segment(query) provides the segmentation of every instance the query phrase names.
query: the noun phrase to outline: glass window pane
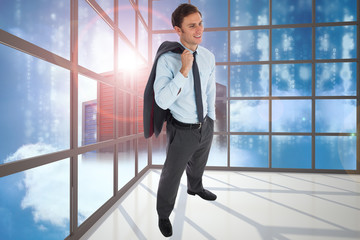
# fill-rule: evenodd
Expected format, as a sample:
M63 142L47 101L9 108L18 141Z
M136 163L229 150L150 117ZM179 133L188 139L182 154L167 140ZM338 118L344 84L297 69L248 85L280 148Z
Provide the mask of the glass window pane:
M311 100L272 100L272 131L277 132L311 132Z
M0 82L0 113L2 114L0 118L0 140L1 144L0 151L0 164L5 162L19 160L62 150L70 148L70 72L67 70L21 52L0 44L0 69L2 76ZM33 151L29 149L36 149L39 151Z
M148 140L142 137L137 139L138 143L138 172L139 172L145 168L148 164Z
M217 97L226 97L227 95L228 77L228 66L223 65L220 65L216 66L216 72L215 70L216 75L215 79L217 84L222 87L221 91L217 92Z
M214 131L216 132L227 131L227 100L223 98L224 99L216 99L215 106L216 104L215 112L216 110L216 118L214 126ZM218 88L218 85L217 86Z
M237 66L231 66L230 70L230 97L241 97L248 96L252 97L259 96L269 96L269 65L241 65Z
M148 33L145 27L140 20L139 22L138 20L138 24L139 30L138 47L140 52L145 59L146 61L148 58Z
M228 60L228 56L227 52L228 46L228 42L227 37L228 39L228 33L224 31L218 31L214 32L204 32L203 35L203 40L201 45L211 51L215 56L216 62L227 62Z
M63 239L70 234L69 224L70 214L70 175L69 177L70 170L69 159L65 159L8 176L0 178L0 212L1 218L0 223L1 235L1 239L47 239L52 240ZM39 151L39 149L33 149L30 151ZM40 155L39 153L34 155Z
M226 27L228 26L227 21L228 23L228 1L218 0L191 0L191 4L195 5L198 8L202 15L202 19L206 28L222 27Z
M114 129L113 125L114 119L114 87L101 83L85 77L81 76L79 78L79 102L78 106L79 112L79 141L81 141L81 145L87 145L102 141L109 140L114 138Z
M78 121L79 145L82 146L102 141L109 140L114 138L114 129L113 125L114 119L114 87L104 84L83 76L79 75L78 88Z
M70 1L47 1L45 2L41 0L23 1L1 1L0 14L0 29L4 30L14 35L26 40L56 54L68 59L70 58Z
M136 97L137 101L136 108L137 108L135 114L136 114L135 119L136 125L137 123L136 133L144 133L143 115L144 101L143 97L146 84L149 76L149 72L148 68L143 68L145 69L137 69L135 77L137 96L139 97Z
M328 169L351 170L356 170L356 136L315 136L315 169Z
M311 136L272 136L272 168L295 168L308 169L312 167L311 144Z
M157 165L157 164L160 165L164 164L166 158L166 154L167 142L166 134L161 134L156 138L157 137L152 137L152 164ZM163 130L164 132L166 128L165 127L166 124L164 124Z
M135 148L134 143L135 145L135 140L131 140L126 142L120 143L118 145L118 188L119 190L128 183L131 179L135 177Z
M231 31L230 35L231 41L231 55L230 57L231 61L269 61L269 30L241 30L239 31Z
M119 48L118 55L118 69L122 72L130 73L134 74L137 70L138 68L142 67L146 64L145 63L144 59L148 57L147 56L141 57L135 49L127 44L120 38L119 37L118 46L118 50ZM147 46L141 46L142 50L147 52Z
M148 24L148 0L138 0L139 9L142 16L145 21L146 24Z
M112 20L114 20L114 0L96 0L96 1L99 5Z
M311 88L312 88L312 64L273 64L272 67L272 96L311 96L312 92Z
M339 100L335 100L316 100L316 110L315 114L316 118L316 132L329 132L334 133L338 132L343 133L343 132L350 133L356 133L356 100L354 99Z
M312 0L303 0L299 1L289 0L272 0L272 25L283 24L290 24L311 23L312 21Z
M269 136L230 136L230 167L262 167L266 168L269 167Z
M114 115L114 87L98 82L98 90L97 107L98 111L97 116L98 124L97 122L98 132L98 141L102 141L109 140L114 138L114 126L113 126L115 118Z
M127 92L126 92L119 89L117 90L118 98L118 105L117 103L118 108L117 112L118 116L117 121L118 119L118 137L126 136L131 135L136 133L136 117L135 119L136 110L135 106L136 98L135 96Z
M329 27L316 27L316 59L343 59L356 58L356 40L357 42L356 26L333 26Z
M168 30L173 29L171 22L171 15L174 10L181 4L184 3L188 3L188 1L180 0L156 0L158 1L153 1L152 5L153 25L153 30Z
M357 12L357 1L355 0L316 0L316 22L337 22L356 21L357 17L356 10Z
M232 27L241 26L267 25L269 24L269 0L230 0L230 21Z
M208 159L207 166L227 166L227 150L228 146L227 141L227 136L225 135L214 135L210 152Z
M146 67L142 68L137 68L135 74L135 79L134 81L136 82L135 87L136 88L135 90L139 98L138 101L138 117L143 116L143 98L145 89L149 76L149 69L147 65ZM141 119L140 119L141 121L143 120Z
M130 4L129 0L119 0L118 12L119 16L119 28L132 43L135 43L135 12L131 4ZM118 52L121 53L121 51Z
M316 64L316 95L321 96L356 96L356 78L357 74L356 63L354 62L352 63L320 63Z
M152 34L153 43L152 44L152 58L154 59L156 55L158 49L162 42L163 43L165 41L174 41L179 42L179 36L175 33L167 33L165 34Z
M95 72L100 73L106 72L113 71L114 43L114 32L109 26L89 5L86 1L79 1L79 37L78 42L79 64Z
M78 156L78 225L80 225L109 199L113 196L113 181L114 152L113 147L109 147L86 153Z
M230 102L230 132L267 132L269 128L269 100L234 100Z
M140 97L137 97L137 109L136 113L137 127L137 133L144 133L144 126L143 115L144 103L144 99ZM144 92L143 90L142 92Z
M216 113L216 117L214 129L216 131L226 131L227 129L227 101L226 96L227 98L228 73L227 66L216 66L216 109L215 107Z
M286 29L273 29L272 34L272 60L307 60L312 58L312 54L311 51L312 47L311 43L312 37L312 28L290 28Z

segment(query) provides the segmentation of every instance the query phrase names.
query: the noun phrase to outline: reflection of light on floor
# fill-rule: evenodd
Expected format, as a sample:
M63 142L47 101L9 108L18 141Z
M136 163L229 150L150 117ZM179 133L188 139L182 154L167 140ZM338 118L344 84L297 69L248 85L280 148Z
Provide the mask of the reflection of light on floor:
M311 239L360 239L360 176L356 175L318 174L292 173L238 172L206 171L203 178L205 187L217 194L218 198L215 202L207 202L196 196L189 196L186 192L186 174L182 178L174 210L170 216L173 226L173 239L238 239L240 235L245 239L308 239L311 235ZM121 199L86 233L82 239L96 240L107 239L163 239L157 225L156 200L157 185L160 175L160 170L150 170L141 180L127 192L125 196Z

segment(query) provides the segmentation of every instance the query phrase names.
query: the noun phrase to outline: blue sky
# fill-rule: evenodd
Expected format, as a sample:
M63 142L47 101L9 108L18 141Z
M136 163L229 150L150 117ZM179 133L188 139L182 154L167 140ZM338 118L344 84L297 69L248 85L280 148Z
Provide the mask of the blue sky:
M0 89L1 135L0 164L62 150L69 148L70 122L70 71L0 44ZM69 159L5 177L0 179L0 196L0 213L1 239L62 239L69 234ZM264 97L269 96L306 97L312 95L312 75L315 68L315 96L356 96L356 63L319 63L313 68L311 64L273 64L271 70L268 64L217 66L217 82L229 88L230 97ZM226 166L227 162L227 145L230 145L230 165L242 167L268 167L269 151L269 136L265 134L269 131L269 103L272 108L272 130L277 133L292 132L307 134L311 132L311 100L283 100L249 99L230 101L230 132L256 132L260 134L246 136L232 135L228 143L220 136L215 136L208 165ZM273 45L269 46L269 29L234 31L230 33L230 42L226 31L205 32L203 45L215 54L217 62L238 62L280 60L311 60L311 28L273 29L272 39ZM70 1L54 1L36 0L37 5L32 1L0 1L0 28L67 59L70 57ZM111 29L84 1L79 0L79 64L101 74L113 70L113 38ZM269 9L267 0L244 1L240 0L230 0L230 23L227 22L227 4L222 0L193 0L203 13L205 27L249 26L269 24ZM79 223L89 216L112 195L112 170L111 157L102 155L108 161L98 162L96 158L89 162L79 155ZM355 99L337 100L326 100L320 99L315 102L315 119L316 133L354 133L356 129L356 103ZM316 169L356 169L356 136L315 136ZM350 59L356 57L356 26L339 26L335 27L320 27L315 30L315 59ZM307 136L275 136L272 140L273 167L311 168L311 138ZM273 24L298 23L311 23L311 0L302 1L300 5L289 0L273 0ZM334 0L329 4L323 0L316 0L316 22L333 21L353 21L356 17L356 0ZM119 69L128 69L136 63L141 66L147 58L147 33L140 24L139 49L143 58L139 57L119 39L120 48ZM174 8L183 1L154 1L154 30L171 30L169 17ZM119 27L126 35L130 41L134 41L135 16L127 0L119 0L121 14ZM97 99L97 85L95 80L79 76L79 110L83 102ZM178 40L176 33L153 34L153 53L163 40ZM134 171L134 164L130 161L120 162L122 179L119 186L132 177L126 174ZM154 149L154 162L162 164L164 157L164 149ZM111 4L113 0L99 2L113 20ZM132 147L123 157L133 159L135 152ZM141 0L141 12L146 16L146 1ZM290 161L288 159L298 148L303 150ZM79 121L79 145L81 145L82 122ZM99 174L93 179L88 173ZM130 18L129 24L122 23ZM228 86L228 68L230 73ZM272 51L272 59L268 58Z

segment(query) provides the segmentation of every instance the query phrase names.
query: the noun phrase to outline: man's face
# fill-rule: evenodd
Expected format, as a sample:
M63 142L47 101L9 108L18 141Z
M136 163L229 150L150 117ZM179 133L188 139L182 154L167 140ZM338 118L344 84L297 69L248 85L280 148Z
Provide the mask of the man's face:
M176 32L177 32L180 37L180 40L183 45L192 50L195 51L197 47L202 41L202 36L204 28L203 26L202 19L199 13L194 13L184 17L184 18L180 28L176 26L175 27Z

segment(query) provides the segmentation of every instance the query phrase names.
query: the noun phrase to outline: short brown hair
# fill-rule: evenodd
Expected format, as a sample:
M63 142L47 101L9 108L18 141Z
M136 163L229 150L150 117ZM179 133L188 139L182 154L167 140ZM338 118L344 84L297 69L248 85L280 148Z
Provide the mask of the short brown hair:
M184 4L179 5L174 11L172 14L172 18L171 19L173 27L177 26L177 27L181 28L181 25L183 21L184 17L194 13L199 13L201 17L202 15L200 11L199 11L197 7L191 4L184 3Z

